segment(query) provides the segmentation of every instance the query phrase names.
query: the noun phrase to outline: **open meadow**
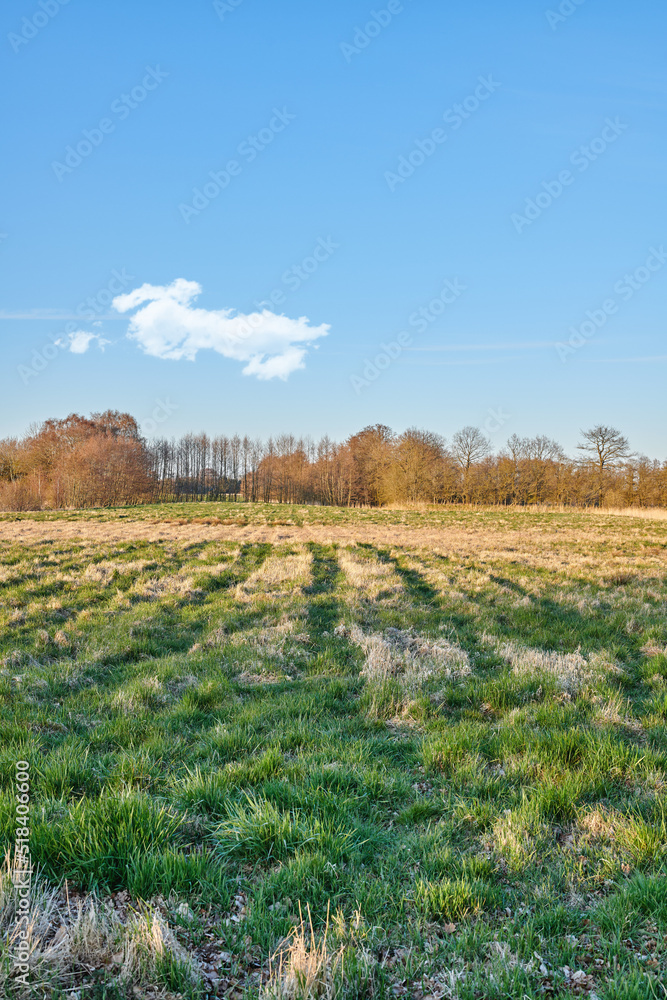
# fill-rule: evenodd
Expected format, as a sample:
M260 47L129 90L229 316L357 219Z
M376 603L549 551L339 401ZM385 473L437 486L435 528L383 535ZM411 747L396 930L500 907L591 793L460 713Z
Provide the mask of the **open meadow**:
M395 510L211 503L0 515L0 828L7 855L0 881L0 995L103 1000L133 997L395 998L647 1000L667 995L667 519L590 511L448 508ZM13 964L18 900L13 883L16 761L30 765L31 993L21 994Z

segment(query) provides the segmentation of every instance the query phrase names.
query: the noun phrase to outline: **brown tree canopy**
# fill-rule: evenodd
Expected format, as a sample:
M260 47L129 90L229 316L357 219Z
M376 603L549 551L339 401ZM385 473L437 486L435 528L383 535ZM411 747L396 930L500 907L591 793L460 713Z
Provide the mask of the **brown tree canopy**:
M625 437L613 427L599 425L583 432L577 459L568 458L558 443L542 434L528 439L512 435L495 455L481 429L469 426L453 434L450 445L438 434L413 427L397 435L384 424L369 425L340 444L325 436L318 442L284 433L264 441L239 435L210 437L205 433L187 434L176 440L143 441L134 417L114 410L83 417L77 414L46 421L21 439L0 440L0 509L28 509L122 505L163 500L245 499L264 502L375 506L412 503L535 504L667 506L667 463L633 454Z
M11 509L106 506L128 504L150 501L155 493L151 454L140 437L137 422L131 415L112 410L86 418L74 413L63 419L49 419L22 440L0 442L0 505Z

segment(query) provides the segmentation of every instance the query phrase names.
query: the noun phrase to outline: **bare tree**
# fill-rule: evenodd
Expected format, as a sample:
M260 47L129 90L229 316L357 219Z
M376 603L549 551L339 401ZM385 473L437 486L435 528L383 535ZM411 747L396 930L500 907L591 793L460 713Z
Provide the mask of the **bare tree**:
M383 502L383 486L386 474L390 464L394 439L393 433L387 425L377 424L365 428L348 439L346 443L351 452L354 469L354 482L353 486L354 500L363 505L378 506Z
M451 449L453 456L464 472L468 472L472 466L490 453L490 442L477 427L467 426L455 433L452 439L452 445Z
M392 500L413 502L424 501L435 502L442 497L444 477L445 441L440 435L415 428L409 428L395 442L393 450L393 459L385 477L387 494Z
M615 468L622 460L632 458L632 453L627 438L620 433L617 429L607 425L598 425L581 433L584 441L577 445L577 449L585 453L582 464L591 465L596 469L596 491L598 506L602 501L607 473Z
M600 471L617 464L619 460L632 457L632 453L627 439L616 429L607 425L599 425L587 431L582 431L583 443L578 443L577 448L585 452L588 457L583 461L595 463Z
M452 454L465 473L469 471L470 467L488 455L491 449L491 442L482 433L478 427L472 427L468 426L457 432L452 439Z
M468 425L453 435L451 450L452 457L462 472L461 492L464 502L470 502L478 472L478 465L490 452L490 443L479 428Z
M23 438L0 441L0 509L19 510L113 505L164 500L233 497L290 503L357 504L382 505L391 502L469 503L667 506L667 463L631 454L627 439L614 428L601 425L583 432L577 460L566 457L558 443L542 435L524 439L513 434L499 455L490 455L489 442L478 428L466 426L455 435L451 451L437 434L412 428L397 437L384 425L369 426L340 444L324 437L318 444L286 434L266 442L249 438L185 434L178 440L144 440L132 415L109 411L85 417L75 414L31 427Z

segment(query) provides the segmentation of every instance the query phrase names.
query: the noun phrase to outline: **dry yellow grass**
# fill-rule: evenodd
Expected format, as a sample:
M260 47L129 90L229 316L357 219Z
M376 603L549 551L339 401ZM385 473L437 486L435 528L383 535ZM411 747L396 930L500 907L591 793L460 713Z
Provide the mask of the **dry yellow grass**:
M484 561L507 558L527 566L561 570L569 575L584 567L596 567L600 576L626 572L633 534L644 539L644 551L632 550L632 562L640 571L665 567L667 560L662 533L656 527L661 518L626 512L578 512L573 524L573 513L551 514L549 531L539 522L538 513L528 508L524 511L502 511L496 520L471 513L469 522L435 526L426 520L422 526L375 523L308 524L280 527L261 524L229 525L150 522L129 517L123 521L38 521L29 519L0 523L0 541L30 544L48 541L58 544L71 544L74 539L90 547L102 543L112 547L132 540L182 544L232 540L241 544L263 542L274 545L315 543L348 546L364 543L390 550L398 546L416 548L446 556ZM602 537L606 542L604 555L598 551ZM614 521L620 525L617 533L614 528ZM11 579L14 571L5 568ZM624 528L617 520L622 515ZM636 523L628 525L634 515Z
M444 639L430 639L410 631L388 627L383 634L363 632L357 625L348 630L340 626L335 633L347 636L363 650L365 659L361 674L370 681L381 682L390 678L398 678L406 693L415 694L422 688L426 680L433 678L450 680L469 675L471 671L468 654L459 646Z
M380 559L377 555L349 548L340 549L339 564L345 574L347 583L354 592L357 599L369 601L377 601L381 595L384 600L394 600L400 597L403 591L403 585L394 567L390 562Z
M119 984L133 984L134 996L144 996L143 988L153 988L156 978L156 971L162 963L176 963L181 967L185 979L191 978L194 984L199 971L196 959L178 941L168 921L164 901L160 899L145 904L139 909L116 908L92 894L69 897L67 890L55 889L38 876L32 878L29 887L27 917L24 921L19 910L18 870L9 852L0 871L0 931L11 947L18 939L19 932L27 931L26 943L30 954L32 996L52 996L48 983L55 973L63 986L80 968L113 970ZM0 969L0 989L10 988L11 980ZM167 990L156 990L152 995L158 1000L165 1000L172 995Z
M304 548L300 546L299 551L285 555L277 555L269 557L258 570L251 574L246 581L238 585L235 592L236 599L242 602L254 601L260 594L274 598L284 597L298 587L306 587L311 580L312 555Z

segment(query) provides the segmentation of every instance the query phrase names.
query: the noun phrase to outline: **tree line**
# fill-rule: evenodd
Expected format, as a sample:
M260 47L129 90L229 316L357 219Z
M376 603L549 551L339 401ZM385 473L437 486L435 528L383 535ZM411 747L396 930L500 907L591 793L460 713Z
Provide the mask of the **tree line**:
M0 510L22 510L116 506L157 502L223 500L356 506L421 503L494 505L667 506L667 463L633 453L625 436L612 426L598 425L582 432L576 455L568 457L557 442L545 436L519 437L514 433L497 452L479 428L466 426L447 441L437 433L411 428L398 435L382 423L367 427L342 442L283 434L266 439L188 433L178 439L144 439L133 416L113 410L85 417L75 414L31 428L22 438L0 440Z

